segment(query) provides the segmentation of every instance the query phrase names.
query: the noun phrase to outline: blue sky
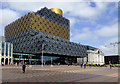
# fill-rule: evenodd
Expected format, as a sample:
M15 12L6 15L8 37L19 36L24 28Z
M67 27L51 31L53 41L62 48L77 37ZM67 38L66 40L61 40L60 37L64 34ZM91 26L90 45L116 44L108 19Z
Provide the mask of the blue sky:
M113 49L114 49L112 45L108 45L111 43L117 42L118 40L118 6L117 2L53 2L21 2L11 2L7 1L9 2L1 2L0 5L1 5L0 10L0 14L2 21L0 21L0 35L4 35L4 26L14 21L29 12L34 12L44 7L53 8L59 8L63 10L63 16L68 19L70 20L70 40L73 42L80 43L86 45L90 45L101 49L105 54L105 55L109 55L114 54ZM117 46L116 44L115 50L116 52L114 53L118 54Z

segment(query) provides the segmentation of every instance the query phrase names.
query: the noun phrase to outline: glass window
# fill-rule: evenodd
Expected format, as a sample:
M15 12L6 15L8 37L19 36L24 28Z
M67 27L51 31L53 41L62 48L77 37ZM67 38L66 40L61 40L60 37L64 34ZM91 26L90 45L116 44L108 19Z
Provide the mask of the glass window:
M6 56L8 56L8 43L6 43Z
M10 47L9 56L11 56L11 52L12 48L10 43Z
M2 56L4 56L4 42L2 42Z

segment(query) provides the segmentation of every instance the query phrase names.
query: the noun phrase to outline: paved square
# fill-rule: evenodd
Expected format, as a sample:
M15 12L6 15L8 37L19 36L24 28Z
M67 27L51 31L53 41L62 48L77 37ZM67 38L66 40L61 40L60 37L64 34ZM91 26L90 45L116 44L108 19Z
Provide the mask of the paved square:
M31 67L27 67L26 70L26 74L22 73L22 66L3 66L2 69L2 82L118 82L118 68L113 67L111 70L109 67L90 67L92 68L88 67L84 69L79 66L70 66L64 65L56 66L50 67L52 66L46 66L42 67L39 65L34 65Z

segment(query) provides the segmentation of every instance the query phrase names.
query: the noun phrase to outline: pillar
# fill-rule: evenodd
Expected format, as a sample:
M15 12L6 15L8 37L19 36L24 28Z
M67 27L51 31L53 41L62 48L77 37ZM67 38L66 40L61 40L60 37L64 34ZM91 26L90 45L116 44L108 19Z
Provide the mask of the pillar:
M13 61L12 56L11 59L10 64L14 64Z
M1 64L1 60L2 60L0 56L0 66Z

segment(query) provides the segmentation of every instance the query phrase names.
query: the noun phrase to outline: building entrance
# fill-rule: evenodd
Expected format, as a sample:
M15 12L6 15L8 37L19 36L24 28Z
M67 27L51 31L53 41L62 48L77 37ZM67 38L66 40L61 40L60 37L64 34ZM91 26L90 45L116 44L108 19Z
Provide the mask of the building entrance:
M5 61L5 65L8 65L8 58L6 58Z

